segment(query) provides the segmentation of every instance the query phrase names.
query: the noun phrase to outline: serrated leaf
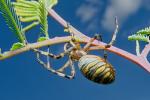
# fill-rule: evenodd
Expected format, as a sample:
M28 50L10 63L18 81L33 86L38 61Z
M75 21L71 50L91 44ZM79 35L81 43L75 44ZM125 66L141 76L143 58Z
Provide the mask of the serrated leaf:
M13 7L10 0L0 0L0 11L2 14L5 20L5 21L13 33L15 33L18 38L20 42L25 43L25 38L23 34L24 34L22 30L22 26L20 21L19 20L18 16L17 16Z
M21 48L24 47L24 44L19 42L15 43L14 43L11 48L10 50L13 51Z
M48 30L48 24L47 17L48 13L45 7L46 3L46 0L41 0L39 1L40 7L40 18L41 28L40 28L42 32L43 33L44 33L46 37L49 37Z
M19 1L12 3L15 5L15 9L17 13L18 16L20 16L20 20L23 22L33 22L37 21L36 22L38 21L40 24L40 29L43 34L47 37L49 37L48 32L48 24L47 17L48 13L46 9L46 7L47 1L49 2L49 1L55 4L55 1L51 0L53 1L50 0L46 0L32 1L25 1L27 0L21 1L19 0Z
M135 34L130 36L129 35L128 40L132 40L130 41L135 40L141 41L148 42L150 41L149 39L149 36L144 35L140 34Z
M48 39L47 37L39 37L37 41L40 42L41 42Z
M150 27L147 27L147 28L139 30L137 33L138 34L150 35Z
M20 19L26 19L24 20L31 19L29 20L31 21L29 22L34 21L37 20L35 21L39 21L39 16L38 18L39 15L39 11L38 13L39 7L39 3L36 1L25 1L27 0L24 1L20 0L16 2L13 2L13 4L15 8L15 10L18 16L20 16ZM33 20L31 20L33 17L35 19ZM24 22L26 22L25 20Z

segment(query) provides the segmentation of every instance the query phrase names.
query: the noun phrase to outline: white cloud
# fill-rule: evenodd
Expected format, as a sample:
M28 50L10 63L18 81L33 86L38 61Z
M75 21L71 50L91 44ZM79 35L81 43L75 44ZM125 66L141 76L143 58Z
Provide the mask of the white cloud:
M87 26L86 32L87 31L88 32L92 30L92 31L95 30L93 31L97 30L98 26L99 28L98 23L99 22L97 18L94 18Z
M102 0L85 0L85 2L81 4L78 8L76 12L76 15L80 20L82 24L86 25L85 31L86 31L88 32L97 30L99 26L99 20L98 16L101 11L101 9L103 2Z
M133 14L134 14L138 11L140 7L143 7L150 10L150 5L149 7L150 1L150 0L109 0L106 6L106 9L103 9L105 10L103 14L101 11L102 11L101 7L103 7L103 5L101 5L105 2L102 0L85 0L85 2L81 4L78 8L76 12L76 16L79 18L82 23L87 25L87 27L86 31L93 31L97 29L97 31L99 26L100 28L100 26L105 29L109 31L113 31L115 27L115 16L117 16L119 24L119 27L123 26L122 25L126 20L128 18ZM102 19L99 18L99 14L101 14L102 18Z
M78 9L76 13L77 17L79 17L82 23L84 23L90 21L92 18L93 20L93 17L97 14L98 10L98 9L90 5L82 4Z
M128 17L129 16L134 13L140 8L142 0L111 0L110 3L110 5L108 5L104 14L103 20L101 20L101 25L106 29L110 31L112 31L113 30L115 26L114 24L115 16L117 16L118 17L120 26L121 26L121 25Z

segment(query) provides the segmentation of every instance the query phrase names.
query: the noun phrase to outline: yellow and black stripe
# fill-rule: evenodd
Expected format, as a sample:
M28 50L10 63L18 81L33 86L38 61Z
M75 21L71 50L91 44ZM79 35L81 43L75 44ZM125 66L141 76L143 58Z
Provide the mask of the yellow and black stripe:
M82 57L79 60L79 65L78 65L81 71L86 78L93 81L97 83L106 84L112 83L115 79L115 71L112 66L111 64L110 64L104 59L94 55L86 55Z

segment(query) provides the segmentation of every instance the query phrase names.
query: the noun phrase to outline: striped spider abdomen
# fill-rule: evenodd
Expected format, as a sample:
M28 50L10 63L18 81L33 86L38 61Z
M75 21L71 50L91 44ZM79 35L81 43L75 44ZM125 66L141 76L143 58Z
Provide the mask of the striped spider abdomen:
M115 79L115 71L111 64L110 64L104 59L98 56L92 55L86 55L82 56L79 60L79 61L78 65L83 75L88 79L93 81L97 83L105 84L109 84L113 82Z

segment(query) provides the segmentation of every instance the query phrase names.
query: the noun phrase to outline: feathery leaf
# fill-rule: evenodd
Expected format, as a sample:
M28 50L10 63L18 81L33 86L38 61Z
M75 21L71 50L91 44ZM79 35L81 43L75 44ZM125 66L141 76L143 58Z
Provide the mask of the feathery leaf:
M46 37L49 37L48 32L48 26L47 15L48 13L45 7L46 1L47 0L41 0L39 1L40 7L40 18L41 28L40 28L42 32L43 33L44 33Z
M48 26L47 15L48 13L45 7L46 1L47 0L32 1L25 1L27 0L21 1L20 0L17 2L12 3L15 5L15 9L17 13L18 16L20 16L20 20L23 22L33 22L33 23L38 21L40 23L41 27L40 26L41 32L42 33L47 37L49 37L48 34Z
M150 42L149 37L150 36L139 34L135 34L130 36L129 35L128 40L137 40L146 42Z
M150 27L148 27L144 29L138 31L137 34L141 34L150 35Z
M16 34L20 42L25 43L25 38L22 32L23 32L22 29L22 27L17 15L16 16L15 10L14 10L12 5L10 1L11 0L0 0L0 10L7 24L8 25L12 32Z

